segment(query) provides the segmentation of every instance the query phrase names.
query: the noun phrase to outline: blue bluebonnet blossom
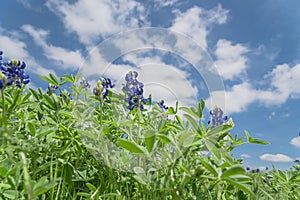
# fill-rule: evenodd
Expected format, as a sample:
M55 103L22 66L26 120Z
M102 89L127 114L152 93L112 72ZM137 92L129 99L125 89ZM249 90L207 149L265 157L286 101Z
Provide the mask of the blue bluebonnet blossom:
M157 105L162 109L160 110L164 111L168 110L168 108L165 104L164 106L164 100L161 100L157 102Z
M64 90L60 92L60 96L64 98L66 100L68 96L69 99L73 99L72 95L65 89Z
M26 66L25 62L14 59L11 60L6 62L2 62L2 56L3 52L1 50L0 53L0 73L1 71L0 78L0 89L2 89L6 87L6 86L15 85L20 88L21 88L21 84L27 84L30 82L29 75L25 74L24 70L26 67Z
M87 80L85 79L83 79L80 83L80 84L84 90L85 89L88 90L88 88L92 87L91 86Z
M209 124L212 123L212 128L215 128L216 127L224 124L228 118L229 117L225 116L223 118L223 113L222 109L216 106L213 110L210 111L211 119L212 120L208 122Z
M143 90L144 84L138 81L137 79L138 73L135 71L130 71L126 74L125 78L126 82L127 83L123 84L123 91L127 97L124 99L128 104L127 108L130 110L133 110L134 108L138 108L142 110L144 109L144 104L150 102L150 98L144 98L143 94Z
M114 84L113 84L109 78L107 78L101 77L98 81L96 86L97 87L93 89L93 94L94 92L95 96L97 96L100 101L103 101L108 94L108 88L112 88L116 85Z
M50 84L48 86L48 91L47 92L49 95L53 93L55 93L55 92L58 88L58 86Z

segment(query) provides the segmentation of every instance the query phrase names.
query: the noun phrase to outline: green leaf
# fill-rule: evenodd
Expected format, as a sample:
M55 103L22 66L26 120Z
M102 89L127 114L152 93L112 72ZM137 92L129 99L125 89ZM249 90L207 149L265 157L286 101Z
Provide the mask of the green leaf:
M200 116L199 116L197 111L196 111L194 107L186 108L188 107L180 107L179 110L181 110L189 114L197 119L200 119Z
M131 141L119 138L117 141L117 145L122 147L131 152L132 153L140 154L144 154L148 151L145 148Z
M40 100L39 95L34 89L30 88L29 89L29 90L33 96L34 96L36 100L39 100L39 98Z
M209 162L207 159L202 159L200 160L202 164L202 165L216 177L218 177L218 171L216 167L210 163Z
M206 146L208 150L212 155L214 160L218 163L220 163L222 158L221 152L220 151L224 150L220 148L217 148L216 145L217 141L210 139L205 139L204 141Z
M199 129L199 125L198 124L192 116L187 114L184 114L184 116L187 120L192 126L195 131L197 131Z
M249 132L245 130L244 133L245 131L246 137L249 143L257 144L266 145L270 143L268 142L254 138L250 136Z
M177 115L175 115L175 116L177 123L179 123L182 128L184 128L184 123L181 118Z
M245 171L243 167L238 165L234 166L232 166L228 169L223 172L221 176L222 178L226 178L236 175L244 175L245 173Z
M20 193L16 190L6 190L3 192L3 196L9 199L14 199L18 198L19 195L17 194Z
M231 178L225 178L224 180L230 184L237 187L238 188L252 196L255 196L255 194L253 193L248 185L241 183L238 182L238 181L230 179Z
M74 119L74 115L73 115L69 112L62 110L60 110L59 113L59 115L63 116L69 119Z
M147 131L144 136L147 149L149 153L151 152L155 143L156 139L156 135L154 130L147 130Z
M225 125L221 125L214 128L208 131L206 136L210 138L212 138L216 139L220 136L223 135L227 135L233 127L231 125L223 124Z
M51 109L55 110L56 105L55 104L52 98L46 94L44 94L43 97L46 102L45 105Z
M86 186L93 192L95 192L97 189L94 185L90 183L86 183Z
M147 182L147 177L143 168L139 167L134 167L134 172L137 174L133 176L138 182L144 185L146 185L148 181Z
M52 74L50 72L49 76L51 80L56 84L53 85L59 86L59 82L56 77Z
M37 183L34 184L33 192L33 196L36 197L45 193L52 188L57 184L56 181L52 181L50 182L48 181L46 176L44 176L40 178L37 182Z
M169 135L159 134L156 135L157 137L158 138L164 143L167 144L172 143L172 140Z
M198 115L201 120L202 116L203 110L205 106L205 102L202 98L200 102L198 102Z
M87 197L85 198L90 199L91 195L92 194L82 192L78 192L77 194L78 196Z
M40 76L41 78L51 84L56 86L60 86L58 84L58 82L54 81L53 80L48 78L48 77L41 75Z
M18 92L13 94L15 94L15 95L12 103L8 109L8 112L13 112L13 110L16 106L20 99L20 93Z
M33 136L34 136L36 132L35 125L33 123L29 122L27 124L27 129L32 137Z
M176 114L176 112L173 107L168 107L167 113L166 114L172 115Z

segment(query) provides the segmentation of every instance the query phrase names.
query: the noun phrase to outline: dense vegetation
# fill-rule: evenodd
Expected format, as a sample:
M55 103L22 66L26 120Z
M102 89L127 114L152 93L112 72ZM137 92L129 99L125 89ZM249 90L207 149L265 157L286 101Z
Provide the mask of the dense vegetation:
M162 100L154 102L151 97L143 97L143 84L137 80L137 72L128 72L124 81L123 93L119 94L112 89L114 85L109 78L101 77L95 87L91 92L89 83L78 75L68 75L58 78L51 74L47 77L41 76L50 86L46 89L25 89L25 85L29 82L29 77L25 72L26 64L17 60L2 61L2 52L0 52L0 88L1 92L0 103L0 199L158 199L238 199L300 199L300 178L299 163L297 159L294 167L287 171L273 169L262 172L246 169L242 164L242 159L235 159L231 152L235 148L246 143L266 144L268 143L254 138L246 131L244 137L232 136L230 132L234 125L233 120L223 116L222 110L216 106L211 112L211 123L203 122L204 100L200 101L196 107L167 107Z

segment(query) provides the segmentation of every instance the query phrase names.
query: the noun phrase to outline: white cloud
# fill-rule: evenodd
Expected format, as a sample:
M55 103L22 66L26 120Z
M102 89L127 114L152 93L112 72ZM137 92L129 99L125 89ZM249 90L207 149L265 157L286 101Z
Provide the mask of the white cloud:
M51 45L52 44L47 44L46 40L48 35L49 35L49 32L43 29L39 29L30 25L27 24L22 26L22 29L30 35L31 35L36 44L42 47L44 55L49 59L50 59L57 62L60 67L64 68L68 68L75 69L82 64L83 60L83 58L81 54L78 50L74 51L65 49L65 48L60 47Z
M246 111L248 106L256 102L260 103L261 105L268 106L280 105L286 102L290 98L300 98L300 88L297 87L300 81L300 64L296 64L293 68L286 64L276 66L270 73L265 76L266 82L268 78L270 80L269 87L266 89L255 88L255 86L248 81L233 85L232 87L226 90L225 94L225 102L226 106L223 108L226 112L231 113ZM224 99L220 97L222 97L224 91L212 91L210 97L206 100L209 107L211 109L214 105L211 104L212 97L214 97L216 105L224 105Z
M222 8L221 5L217 5L219 6L215 8L210 10L205 10L201 8L196 6L187 10L187 11L183 12L183 13L177 10L175 11L176 17L173 22L172 26L170 28L176 31L187 34L188 35L193 38L196 42L204 48L207 48L207 36L213 24L223 24L225 23L227 19L227 15L229 11Z
M140 24L148 26L149 24L146 19L146 12L144 7L139 3L133 0L115 0L117 1L103 0L100 1L96 0L79 0L75 3L71 4L65 1L55 0L49 0L46 4L49 9L56 14L58 14L67 29L72 32L74 31L78 36L80 41L85 44L93 45L93 42L99 41L98 37L101 36L105 37L128 29L140 27Z
M180 4L181 2L178 0L163 0L165 1L158 0L154 0L154 7L157 11L158 10L164 7L168 7Z
M273 162L291 162L294 160L288 156L281 154L264 154L259 157L261 160Z
M6 57L10 58L14 58L25 59L29 57L29 55L26 49L26 47L27 45L23 42L17 39L2 35L0 35L0 41L1 47L5 54L3 55Z
M241 157L246 158L250 158L251 156L247 154L241 154Z
M206 103L209 108L213 108L216 105L220 107L227 113L232 113L246 111L247 107L252 103L258 99L257 95L258 91L254 89L250 83L246 82L243 83L234 85L234 86L225 92L225 107L221 106L224 105L224 99L222 98L224 94L224 91L212 91L209 98L205 101L208 103ZM214 98L214 105L212 105L211 100L212 102L212 98Z
M287 64L283 64L275 67L272 71L268 76L270 76L272 81L271 80L271 85L276 88L281 95L280 98L284 101L288 98L290 97L295 98L299 98L300 96L300 89L299 85L300 81L300 64L294 65L296 66L291 67Z
M291 144L296 147L299 148L300 148L300 136L294 138L290 141L290 145Z
M51 73L55 74L56 73L52 70L47 69L38 65L34 58L28 53L26 43L25 43L14 36L6 36L3 32L1 36L0 34L0 40L1 48L4 52L4 58L6 59L10 59L15 58L24 61L27 65L26 70L39 75L47 75Z
M241 75L246 73L247 63L247 57L243 55L248 52L249 52L249 49L245 46L241 44L232 44L232 42L227 40L222 39L217 41L215 53L217 59L215 62L217 68L221 76L226 80L228 79L231 80L235 78L240 77Z

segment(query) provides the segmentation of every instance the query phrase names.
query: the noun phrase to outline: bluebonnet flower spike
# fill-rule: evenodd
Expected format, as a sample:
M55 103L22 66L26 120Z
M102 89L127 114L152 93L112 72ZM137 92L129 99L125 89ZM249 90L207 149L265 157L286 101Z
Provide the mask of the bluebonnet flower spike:
M21 84L27 84L30 82L29 75L25 74L24 70L26 67L26 66L25 62L14 59L10 60L6 62L2 62L2 56L3 52L1 50L0 52L0 70L1 74L0 81L1 81L0 86L1 89L5 88L6 86L15 85L20 88L21 88Z
M127 97L124 99L128 104L127 108L131 110L135 109L133 108L138 108L141 110L145 109L144 108L144 104L150 102L150 98L144 98L143 94L143 90L144 84L138 81L137 79L138 73L135 71L130 71L125 75L126 84L123 85L123 91Z
M212 128L219 126L224 124L228 118L229 117L225 116L223 118L223 113L222 109L216 106L213 110L210 111L211 119L211 121L209 121L209 124L212 123Z
M164 100L161 100L157 102L158 106L160 107L162 111L164 111L168 110L168 108L165 104L164 106Z
M108 94L108 88L112 88L116 85L112 84L111 79L102 77L98 80L96 88L93 89L93 93L97 96L100 101L103 101Z

